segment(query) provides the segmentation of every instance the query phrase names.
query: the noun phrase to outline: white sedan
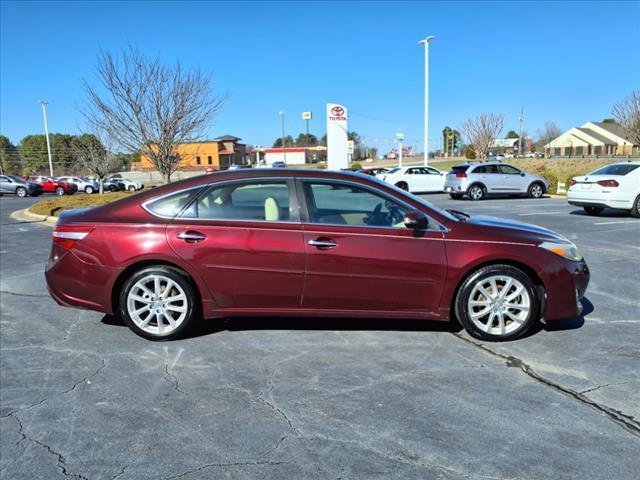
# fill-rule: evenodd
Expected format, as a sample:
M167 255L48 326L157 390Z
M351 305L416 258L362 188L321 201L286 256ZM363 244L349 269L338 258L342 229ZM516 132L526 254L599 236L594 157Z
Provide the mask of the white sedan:
M568 204L583 207L588 215L598 215L606 208L629 210L632 217L640 217L640 161L633 161L607 165L584 176L573 177L567 195Z
M408 166L410 167L396 167L384 173L379 175L382 180L404 190L411 192L443 192L446 177L445 173L431 167Z

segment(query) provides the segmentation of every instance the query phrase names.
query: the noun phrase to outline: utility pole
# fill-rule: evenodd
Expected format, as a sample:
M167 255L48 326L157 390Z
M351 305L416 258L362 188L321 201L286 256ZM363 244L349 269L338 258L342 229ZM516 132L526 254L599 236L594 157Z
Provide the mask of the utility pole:
M425 49L425 81L424 104L424 165L428 166L428 155L429 121L429 42L436 37L432 35L430 35L418 43L424 45Z
M282 136L282 137L283 159L286 166L286 154L285 133L284 112L280 110L279 114L281 118Z
M46 106L48 102L41 100L40 102L42 106L44 121L44 127L45 131L46 141L48 156L50 171L50 176L54 176L53 167L52 156L51 152L47 118Z
M518 145L518 156L521 157L522 155L522 144L523 140L522 136L523 134L523 130L524 114L523 107L521 107L521 112L519 117L520 127Z
M400 133L396 133L396 139L398 142L399 147L398 152L398 158L399 160L398 167L402 167L403 152L403 148L404 134Z

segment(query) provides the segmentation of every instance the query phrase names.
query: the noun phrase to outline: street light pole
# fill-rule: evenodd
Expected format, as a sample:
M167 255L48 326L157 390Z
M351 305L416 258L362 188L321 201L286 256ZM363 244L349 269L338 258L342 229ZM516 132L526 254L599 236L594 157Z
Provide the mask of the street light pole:
M436 37L432 35L430 35L418 43L424 45L425 49L425 82L424 105L424 165L428 166L428 151L429 117L429 42Z
M44 127L45 131L46 141L48 156L50 171L50 176L54 177L53 176L54 172L53 171L53 167L51 151L50 144L48 129L47 117L46 106L48 102L41 100L40 102L42 106L44 121Z
M285 133L284 112L280 110L279 114L281 118L282 136L282 137L283 159L286 166L286 154Z
M522 158L522 147L523 137L522 139L523 132L524 112L523 107L521 107L521 112L519 118L520 127L518 143L518 156Z

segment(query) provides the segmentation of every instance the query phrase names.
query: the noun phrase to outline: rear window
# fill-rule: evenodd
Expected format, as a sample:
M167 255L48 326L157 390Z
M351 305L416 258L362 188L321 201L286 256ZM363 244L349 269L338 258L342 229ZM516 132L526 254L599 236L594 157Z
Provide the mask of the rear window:
M590 175L613 175L624 176L638 168L640 165L634 164L613 164L601 168L589 174Z
M197 194L202 189L198 188L194 188L189 190L179 192L162 197L144 204L144 208L153 214L163 217L169 217L173 218L185 208Z
M465 173L466 171L469 167L468 165L461 165L457 166L453 166L451 169L450 173L454 174L461 173Z
M394 167L396 168L393 168L387 171L388 172L385 172L390 174L398 172L401 169L398 167Z

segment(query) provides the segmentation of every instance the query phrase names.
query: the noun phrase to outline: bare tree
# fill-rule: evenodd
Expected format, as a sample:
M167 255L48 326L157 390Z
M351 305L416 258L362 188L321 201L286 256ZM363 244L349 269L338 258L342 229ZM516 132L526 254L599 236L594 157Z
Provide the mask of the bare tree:
M118 146L132 152L139 151L151 161L168 183L179 165L178 144L197 140L211 123L227 99L225 95L213 95L210 76L201 74L198 68L186 72L178 61L172 65L163 65L159 58L150 59L131 47L118 58L107 52L100 52L95 70L98 81L98 88L83 80L85 97L81 112L93 130L110 132Z
M640 91L635 90L631 92L630 96L615 104L612 109L612 113L616 121L627 130L628 130L631 138L635 144L640 144Z
M73 147L74 155L81 165L97 177L99 184L99 193L104 194L104 181L110 173L116 172L119 166L119 162L116 157L112 152L112 143L107 135L102 135L101 139L99 135L89 134L84 134L75 138L73 142Z
M504 116L500 114L490 113L478 115L475 119L469 119L462 125L460 129L465 137L466 143L473 146L477 158L482 159L486 159L488 155L491 142L496 139L502 130L504 123Z
M536 148L540 149L544 149L545 146L553 140L560 136L562 133L561 129L553 122L547 121L542 129L538 129L536 133L537 141L535 142Z

